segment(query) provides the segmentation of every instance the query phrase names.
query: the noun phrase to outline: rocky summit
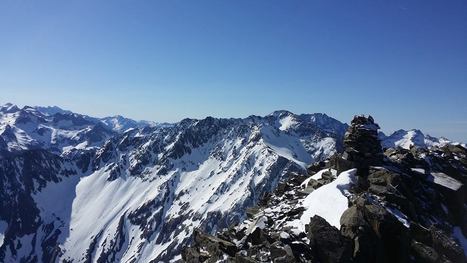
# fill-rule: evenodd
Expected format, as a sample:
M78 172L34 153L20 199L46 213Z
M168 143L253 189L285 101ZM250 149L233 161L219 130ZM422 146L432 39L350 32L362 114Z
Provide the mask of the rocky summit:
M378 133L379 127L370 116L355 116L343 139L344 151L333 155L323 161L314 163L309 166L306 174L291 173L281 181L273 192L264 194L257 205L247 209L248 219L210 235L197 229L191 246L183 250L182 259L186 262L430 262L466 262L467 242L467 192L465 187L467 180L467 150L464 145L457 144L439 145L432 147L419 147L412 144L408 149L401 147L383 148Z

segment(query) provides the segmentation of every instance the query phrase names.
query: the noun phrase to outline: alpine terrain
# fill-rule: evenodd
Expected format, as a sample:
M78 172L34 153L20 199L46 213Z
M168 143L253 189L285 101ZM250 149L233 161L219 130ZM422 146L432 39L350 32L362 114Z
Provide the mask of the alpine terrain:
M467 224L466 207L467 154L466 145L425 135L419 130L400 130L388 136L378 132L379 127L371 117L358 116L348 125L321 113L299 115L286 111L277 111L265 116L252 116L242 119L186 119L173 124L136 121L119 116L96 118L53 107L18 107L12 104L0 105L0 262L164 262L177 261L202 262L465 262Z

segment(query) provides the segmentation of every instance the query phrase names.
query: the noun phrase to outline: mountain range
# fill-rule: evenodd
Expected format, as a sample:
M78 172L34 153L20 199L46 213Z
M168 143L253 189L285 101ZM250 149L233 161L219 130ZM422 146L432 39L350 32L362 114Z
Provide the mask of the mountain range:
M198 228L211 234L245 220L247 208L254 206L293 174L306 174L310 164L323 161L344 150L344 136L350 126L322 113L296 115L288 111L277 111L265 116L223 119L208 117L204 119L186 119L172 124L130 120L121 116L96 118L53 107L18 107L12 104L4 104L0 109L0 262L166 262L180 260L182 252L193 240L193 234ZM431 137L418 130L399 130L388 136L382 133L377 134L383 148L430 148L456 144L444 138Z

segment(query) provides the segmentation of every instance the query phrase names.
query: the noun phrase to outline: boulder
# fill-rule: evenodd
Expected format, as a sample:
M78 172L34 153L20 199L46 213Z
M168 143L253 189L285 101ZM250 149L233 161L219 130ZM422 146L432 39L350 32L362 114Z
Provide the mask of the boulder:
M430 228L432 240L432 247L440 254L444 255L453 262L465 262L465 257L463 249L460 245L445 233L441 230L435 227Z
M366 220L365 220L363 211L361 206L354 205L347 209L340 218L341 228L341 234L346 237L350 238L353 242L353 256L356 262L375 262L380 261L383 256L382 250L382 244L374 233Z
M368 223L384 249L383 254L384 259L380 262L407 262L409 258L409 250L410 238L408 229L404 226L390 213L383 207L379 205L370 204L364 206L363 212L365 219Z
M260 245L264 243L262 242L267 242L267 237L263 230L262 229L257 227L248 235L246 241L251 243L253 245Z
M250 207L246 208L246 213L248 218L253 218L260 210L261 209L257 206L252 206L254 207Z
M290 246L286 245L283 247L277 245L273 245L270 249L271 260L275 263L289 263L296 262L295 258L294 258L292 250Z
M306 230L310 243L310 244L318 262L326 263L337 262L351 262L352 254L352 247L350 239L347 238L341 235L338 229L330 225L326 220L319 216L316 215L310 219L310 223L306 225Z
M198 229L194 229L194 240L197 246L202 248L209 253L210 256L214 258L221 258L223 253L224 253L232 257L234 257L238 249L237 249L236 245L228 241L209 235L204 233Z
M256 263L259 262L255 260L250 257L242 255L239 253L237 253L234 260L229 261L229 262L242 263Z
M416 262L425 263L438 263L440 258L439 254L431 247L424 244L420 242L414 241L413 241L411 245L412 254L413 254L416 260Z
M361 230L369 227L368 223L365 221L363 213L357 206L352 206L345 210L340 219L341 229L341 233L345 236L352 239L358 236Z
M314 163L307 168L308 174L310 174L311 175L316 173L325 168L327 164L323 161L318 162Z

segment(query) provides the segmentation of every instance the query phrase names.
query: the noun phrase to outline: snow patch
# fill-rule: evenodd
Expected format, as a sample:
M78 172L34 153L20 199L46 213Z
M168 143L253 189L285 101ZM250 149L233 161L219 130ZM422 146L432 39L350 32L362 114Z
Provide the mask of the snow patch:
M443 173L432 173L428 176L428 180L435 183L436 184L443 186L452 190L456 191L461 188L463 184L457 180Z
M5 236L5 232L8 226L8 224L6 222L2 221L0 221L0 248L3 244L4 238Z
M347 197L349 194L348 190L355 180L355 176L356 168L343 172L332 182L317 189L308 195L303 202L303 206L307 209L300 218L300 222L296 225L304 232L304 226L309 223L311 217L318 215L324 218L330 224L340 229L340 218L345 210L348 208L348 201Z
M297 122L294 118L294 117L289 115L279 120L280 125L279 129L283 131L285 131L287 130L291 127L297 124Z
M314 180L318 180L322 178L322 175L324 172L331 171L331 172L333 176L337 176L337 170L333 169L330 169L329 168L321 170L303 181L300 186L300 187L304 188L308 185L309 181L313 179Z
M386 210L396 217L406 228L408 228L410 227L410 223L407 216L399 210L396 208L386 207Z

